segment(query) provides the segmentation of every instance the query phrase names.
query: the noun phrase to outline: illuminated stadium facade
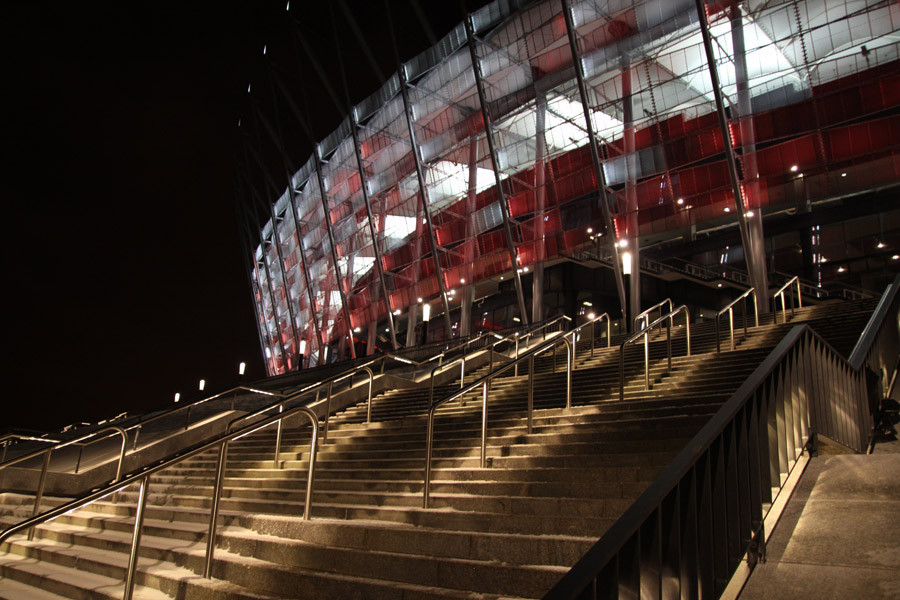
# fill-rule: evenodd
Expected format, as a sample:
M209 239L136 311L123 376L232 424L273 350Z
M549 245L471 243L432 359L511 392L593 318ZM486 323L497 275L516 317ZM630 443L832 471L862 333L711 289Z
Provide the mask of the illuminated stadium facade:
M253 257L251 279L262 343L271 375L367 352L468 335L477 326L498 327L541 320L559 308L547 290L545 269L588 252L608 259L606 309L615 317L640 307L640 269L622 277L630 263L640 264L641 250L736 226L742 235L737 260L745 264L750 283L765 289L772 257L792 245L763 232L763 217L814 210L817 205L885 190L900 181L900 8L895 1L706 1L683 0L530 2L496 1L472 14L433 47L406 63L379 90L356 107L297 172L273 207ZM802 247L807 278L829 279L837 269L855 269L846 233L831 246L823 229L812 228L792 238ZM473 303L496 296L489 315Z

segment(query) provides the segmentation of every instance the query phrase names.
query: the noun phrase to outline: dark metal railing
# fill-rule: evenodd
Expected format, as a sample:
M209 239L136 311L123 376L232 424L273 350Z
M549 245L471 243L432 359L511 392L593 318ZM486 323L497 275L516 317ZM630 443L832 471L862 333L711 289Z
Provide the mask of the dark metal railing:
M794 327L695 437L577 564L543 597L547 599L650 598L718 598L732 579L746 578L765 551L765 543L790 492L788 487L798 478L808 458L804 450L814 452L818 432L861 453L865 449L871 424L867 394L866 370L897 363L900 276L887 289L848 361L807 325Z

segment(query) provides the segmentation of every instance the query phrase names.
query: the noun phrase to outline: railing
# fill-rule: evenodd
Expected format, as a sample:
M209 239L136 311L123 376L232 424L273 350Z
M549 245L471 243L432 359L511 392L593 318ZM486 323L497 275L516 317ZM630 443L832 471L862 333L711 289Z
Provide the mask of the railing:
M296 413L302 413L310 418L313 428L311 447L311 457L308 473L307 501L304 510L304 519L309 519L309 512L317 443L318 421L310 409L304 406L298 406L286 412L249 425L158 463L126 476L89 493L80 498L75 499L0 531L0 545L13 535L81 508L133 484L140 485L130 556L125 581L124 600L131 600L133 592L134 578L141 538L144 511L146 506L150 477L161 471L216 447L220 447L220 464L224 464L224 455L221 450L224 444L254 432L272 423L289 417ZM208 578L212 557L210 544L208 543L206 563L204 576ZM211 528L211 540L214 547L215 529ZM221 479L217 478L217 484L221 488Z
M687 348L687 356L691 356L690 333L690 313L686 305L681 305L657 319L629 337L620 344L619 359L619 400L624 402L625 370L624 354L626 345L642 337L644 338L644 363L645 389L650 390L649 371L649 334L654 327L665 322L667 334L667 373L671 372L672 363L671 340L671 329L675 316L680 312L684 312L685 317Z
M74 439L56 443L52 446L39 449L21 456L9 460L0 464L0 470L43 455L42 465L39 477L32 514L33 517L39 513L49 468L51 455L54 450L58 450L68 446L77 444L81 446L75 468L75 472L77 473L81 457L81 452L85 444L80 444L88 440L92 443L117 435L121 436L121 445L115 479L111 482L114 483L121 479L126 450L127 435L121 427L115 426L109 426ZM29 540L32 539L33 532L29 532Z
M649 314L654 311L658 310L660 317L663 315L663 306L668 305L669 312L673 311L674 305L670 298L666 298L635 316L633 322L633 329L637 330L639 321L643 320L645 324L649 321Z
M611 322L608 313L604 313L591 319L566 334L568 336L572 339L573 346L576 346L578 340L576 335L589 324L591 327L591 334L590 339L591 343L590 356L592 359L594 355L596 334L595 327L597 322L605 319L607 326L607 348L611 347Z
M795 305L794 294L794 286L796 286L797 294L797 306L802 309L802 301L799 278L795 276L788 281L772 295L773 305L774 311L773 322L777 324L777 301L780 296L782 307L782 320L786 324L786 306L785 291L789 289L791 297L791 313L793 317Z
M246 391L271 396L279 396L280 394L263 390L242 386L238 386L189 404L167 410L148 419L124 428L126 433L135 429L134 437L132 443L132 450L136 449L140 434L144 426L170 416L176 412L183 411L186 413L184 426L185 431L190 427L190 422L191 411L198 406L229 394L235 394L239 391ZM235 397L232 397L231 410L235 409Z
M759 321L758 302L755 288L750 288L718 312L715 317L716 339L716 349L717 353L721 352L719 320L721 316L727 312L729 317L729 325L731 352L735 350L734 335L734 328L733 307L739 302L741 302L742 308L742 317L744 333L744 340L747 336L747 322L746 299L749 295L752 295L754 304L755 327L759 327Z
M0 443L3 446L2 455L0 455L0 464L6 461L7 451L11 441L32 441L56 444L60 442L60 440L11 433L0 436Z
M865 449L871 418L868 408L866 370L889 364L895 369L898 341L897 321L900 316L899 276L885 292L848 361L806 325L794 327L676 458L544 598L555 599L642 598L642 590L651 590L650 597L719 597L727 588L737 592L765 552L765 544L807 460L804 449L815 452L817 432L860 452Z
M567 348L566 399L566 408L571 408L572 372L574 361L574 348L567 336L560 336L540 344L468 385L430 405L427 419L425 476L424 481L423 507L428 509L430 492L430 479L432 468L432 451L434 431L434 422L436 411L439 407L481 387L482 391L482 416L480 462L482 468L486 468L486 441L488 414L488 388L493 379L527 360L529 365L527 416L527 433L532 433L533 409L534 357L554 348L560 344L565 344Z

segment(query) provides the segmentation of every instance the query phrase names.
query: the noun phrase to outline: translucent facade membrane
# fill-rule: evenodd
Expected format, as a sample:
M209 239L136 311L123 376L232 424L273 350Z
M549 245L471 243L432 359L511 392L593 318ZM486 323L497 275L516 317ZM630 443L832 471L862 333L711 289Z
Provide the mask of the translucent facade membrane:
M560 1L526 2L497 1L470 15L472 42L462 23L433 47L406 63L375 94L363 101L292 178L291 187L277 203L254 256L252 284L270 374L333 360L364 350L420 323L423 303L442 313L444 291L453 311L466 299L466 289L575 252L600 234L664 239L681 236L686 230L734 223L736 207L695 0L568 1L569 20ZM797 1L717 0L705 3L715 63L737 162L742 204L748 217L799 206L810 199L846 195L900 181L900 7L897 2L822 0ZM614 232L605 232L598 197L597 169L602 169L613 213ZM431 317L431 339L452 337L443 320ZM600 165L594 165L588 131L596 136ZM586 97L578 90L576 68L584 74Z

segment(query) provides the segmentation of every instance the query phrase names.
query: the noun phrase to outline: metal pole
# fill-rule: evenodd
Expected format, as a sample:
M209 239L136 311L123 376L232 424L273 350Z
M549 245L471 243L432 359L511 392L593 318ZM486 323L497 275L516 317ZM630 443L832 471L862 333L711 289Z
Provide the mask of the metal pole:
M366 176L361 153L358 132L359 126L355 110L351 110L350 113L353 144L357 165L361 180L361 192L366 210L367 222L372 242L376 268L382 290L382 295L384 302L389 332L393 349L398 348L392 310L380 251L378 247L378 242L374 222L372 206L368 193ZM377 319L369 327L377 327Z
M483 383L482 400L482 414L481 437L481 467L482 469L486 468L486 439L488 416L488 389L487 382Z
M39 512L46 481L52 447L44 453L44 455L41 472L34 502L32 517L36 516ZM29 541L33 540L35 530L33 527L29 529L28 538Z
M530 434L533 432L533 419L534 397L534 354L529 357L528 396L527 419L527 433Z
M317 455L318 437L319 426L318 421L311 411L305 411L310 421L312 431L309 458L309 463L307 479L305 501L303 515L303 520L310 520L310 515L314 480L315 464Z
M211 576L211 569L215 548L215 541L220 498L222 490L226 462L228 449L228 440L224 440L220 446L217 464L216 478L214 483L209 525L208 530L208 536L203 577L209 579Z
M748 271L751 279L751 287L758 289L764 289L764 282L758 281L759 271L755 268L758 257L753 247L746 220L746 209L744 205L731 138L727 123L721 89L713 51L711 37L705 11L703 7L703 0L695 0L704 48L714 96L719 125L725 152L741 237L749 267Z
M595 177L597 182L598 193L606 231L608 244L611 252L613 270L620 302L621 315L625 319L626 309L626 297L622 270L619 258L617 242L606 187L605 178L600 160L597 141L593 129L586 87L580 54L577 47L574 25L567 0L561 0L562 10L564 15L570 49L573 59L578 87L584 114L585 124L588 135ZM638 264L632 268L639 268Z
M441 297L442 306L444 310L444 319L448 340L452 335L452 326L450 316L450 310L439 252L439 248L435 231L428 199L429 195L414 128L411 107L408 95L408 84L404 65L399 65L400 88L407 125L410 144L416 170L416 174L420 192L419 199L422 205L430 240L432 258L435 265L435 272Z
M330 408L332 393L333 386L333 382L329 381L327 388L327 393L325 405L325 415L324 422L323 439L327 440L329 428Z
M470 14L464 18L465 28L475 82L485 128L485 135L492 163L496 189L503 222L503 229L512 271L520 314L523 324L529 324L529 317L526 310L522 285L508 204L502 185L499 168L499 162L493 137L491 117L484 89L483 75L475 46L475 36Z
M566 389L566 408L571 409L572 389L572 373L574 365L574 346L567 341L564 337L563 340L567 349L567 366Z
M141 480L133 534L129 561L126 576L124 592L124 600L131 600L133 596L133 590L141 540L143 521L149 486L149 476Z
M733 308L734 307L730 308L728 313L729 317L730 341L731 347L731 351L735 350L734 336L733 313Z
M282 441L283 419L279 420L277 425L276 444L273 462L273 469L279 469L279 461L281 445ZM278 410L279 414L283 413L284 404L280 404Z
M337 252L330 215L321 164L320 145L316 144L314 148L315 168L324 214L324 220L330 245L330 253L335 274L335 279L342 305L342 309L350 345L351 358L356 358L356 354L350 315L338 260ZM327 439L327 418L325 436Z
M373 386L374 378L374 374L370 368L366 367L365 370L367 373L369 378L368 385L367 415L367 424L371 422L372 406Z

